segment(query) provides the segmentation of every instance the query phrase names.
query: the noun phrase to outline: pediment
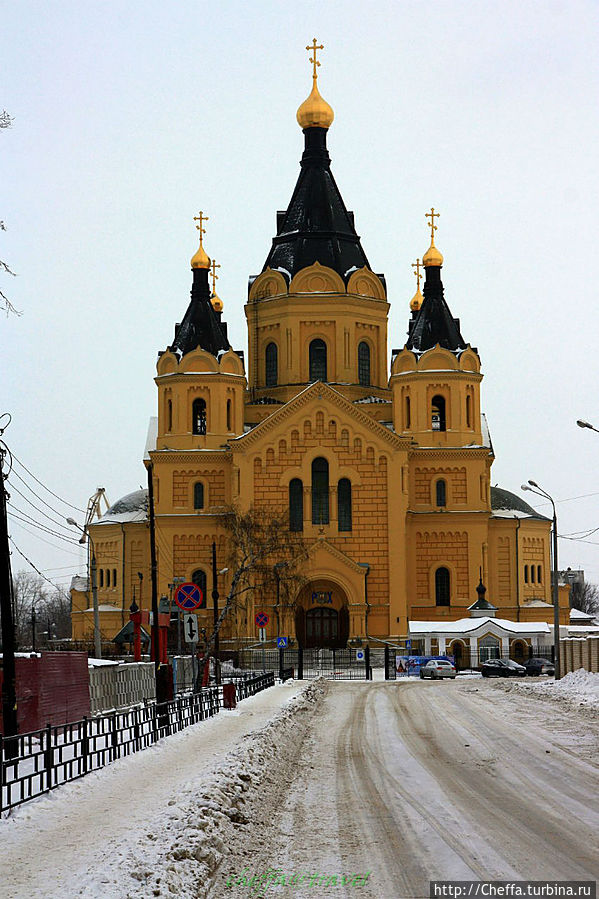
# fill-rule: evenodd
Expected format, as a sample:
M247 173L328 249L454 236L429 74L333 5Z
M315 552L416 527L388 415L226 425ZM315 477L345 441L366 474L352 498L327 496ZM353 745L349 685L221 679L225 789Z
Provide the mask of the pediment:
M294 277L291 282L289 289L290 293L327 293L346 294L345 285L340 275L332 269L317 262L300 270Z
M302 429L306 416L321 411L326 411L326 414L339 420L341 426L352 427L353 435L361 437L366 443L375 444L381 452L409 448L410 440L397 434L378 422L325 382L314 382L286 404L276 408L274 412L260 423L248 433L231 441L232 449L240 451L251 447L253 451L262 445L269 445L280 436L286 438L292 429Z
M369 268L364 267L353 272L349 279L347 287L347 294L352 293L367 297L384 300L386 299L385 292L380 280Z
M313 567L323 570L332 564L336 567L346 568L353 576L357 575L364 579L367 571L367 566L361 566L342 551L329 542L325 537L321 537L309 548L309 557Z
M257 276L250 289L248 298L250 302L287 294L287 283L282 273L276 270L268 268L263 272Z

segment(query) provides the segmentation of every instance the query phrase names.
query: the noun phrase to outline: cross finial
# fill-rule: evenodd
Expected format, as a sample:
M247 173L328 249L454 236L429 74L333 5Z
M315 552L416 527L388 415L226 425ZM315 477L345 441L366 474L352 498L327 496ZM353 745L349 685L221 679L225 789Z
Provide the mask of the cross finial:
M306 46L306 51L312 51L313 55L312 57L309 57L309 61L313 64L313 79L316 80L317 78L317 68L322 64L317 60L316 51L324 49L324 44L317 45L316 38L313 38L312 44Z
M216 273L216 269L222 267L213 260L212 259L211 267L212 289L212 293L215 294L215 284L219 277Z
M431 242L434 243L434 233L437 229L437 225L434 224L434 219L440 217L440 214L435 212L434 207L431 207L431 212L425 214L425 218L426 217L431 219L429 226L431 229Z
M420 281L423 275L420 273L421 263L419 257L416 262L412 264L412 268L416 270L414 273L417 279L417 289L420 290Z
M199 215L194 217L194 221L200 224L196 224L196 228L199 232L200 246L202 246L203 234L204 236L206 228L203 228L203 223L209 220L209 217L205 216L201 210Z

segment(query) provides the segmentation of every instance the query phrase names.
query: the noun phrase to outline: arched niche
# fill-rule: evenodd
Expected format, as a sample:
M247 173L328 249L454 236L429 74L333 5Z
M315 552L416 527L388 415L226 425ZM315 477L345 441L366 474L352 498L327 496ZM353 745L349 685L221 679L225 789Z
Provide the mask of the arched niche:
M285 278L281 272L268 268L256 278L251 287L249 293L249 301L251 302L259 300L287 294L287 283Z
M469 347L460 355L459 364L460 369L465 371L480 372L480 361L476 353Z
M228 350L225 354L220 357L220 368L222 372L224 372L239 375L244 375L243 363L239 356L232 350Z
M398 374L402 372L411 371L415 370L417 367L417 360L415 355L411 351L404 349L397 355L393 361L391 369L391 374Z
M171 374L177 371L178 367L178 358L172 353L167 351L158 358L157 365L157 375Z
M452 352L441 347L437 344L434 348L432 348L423 354L419 361L418 366L419 370L458 370L458 361Z
M289 289L289 293L335 293L346 294L345 285L340 275L332 269L315 262L314 264L299 271L292 280Z
M184 356L179 365L179 371L184 372L217 372L219 368L217 360L212 354L204 350L197 348Z
M379 278L366 267L364 267L352 273L349 279L346 292L382 300L386 300L386 295L382 284Z

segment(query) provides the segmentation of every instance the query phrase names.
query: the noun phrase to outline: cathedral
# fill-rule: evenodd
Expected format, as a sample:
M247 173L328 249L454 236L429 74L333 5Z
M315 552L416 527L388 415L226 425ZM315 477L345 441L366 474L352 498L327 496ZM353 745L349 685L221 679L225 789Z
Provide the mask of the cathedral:
M220 648L247 646L256 643L255 611L269 616L265 639L271 644L280 635L303 647L379 644L414 636L426 642L426 650L460 652L477 619L477 640L494 641L520 657L546 633L553 618L550 582L550 522L513 493L490 486L494 450L481 406L481 358L445 299L436 209L427 213L430 246L414 266L418 289L406 309L407 339L388 356L389 301L384 274L373 271L332 172L326 139L335 114L318 90L317 43L311 44L312 91L296 112L304 143L299 175L287 209L276 213L276 232L259 274L250 276L246 301L247 355L230 347L222 302L215 292L215 266L208 255L204 212L196 218L200 246L191 259L191 301L156 364L157 417L151 420L144 463L152 466L159 596L172 597L173 584L194 581L204 592L199 624L210 630L213 612L210 590L213 541L220 560L227 556L227 538L220 515L226 506L285 511L289 529L301 533L309 548L302 586L292 604L279 615L274 594L254 598L252 609L225 621ZM120 499L89 529L95 552L102 638L110 641L128 621L132 599L147 610L150 600L150 553L148 491L140 490ZM92 634L91 593L84 578L76 579L72 591L73 638L86 639ZM231 573L224 572L219 589L223 596ZM567 599L560 617L567 623Z

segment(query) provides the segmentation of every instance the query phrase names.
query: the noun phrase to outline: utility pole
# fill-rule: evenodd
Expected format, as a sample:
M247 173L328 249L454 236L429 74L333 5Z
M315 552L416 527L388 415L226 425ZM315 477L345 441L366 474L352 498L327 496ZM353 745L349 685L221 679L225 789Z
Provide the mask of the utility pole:
M152 652L155 668L156 692L156 702L160 703L165 701L162 688L162 680L159 675L160 664L159 659L159 629L157 583L157 568L153 485L153 465L151 461L147 468L148 480L148 503L150 534L151 585L151 607L152 613L151 642Z
M216 541L212 542L212 575L213 587L212 591L213 607L213 619L215 631L214 646L215 670L216 685L220 685L220 660L219 633L217 627L218 619L219 615L218 604L219 595L217 583Z
M18 732L15 659L15 637L14 633L12 583L8 537L8 530L3 468L6 449L4 444L0 442L0 619L2 631L3 671L2 700L3 728L4 737L15 736ZM9 758L17 750L14 741L9 741L6 745L6 754Z

